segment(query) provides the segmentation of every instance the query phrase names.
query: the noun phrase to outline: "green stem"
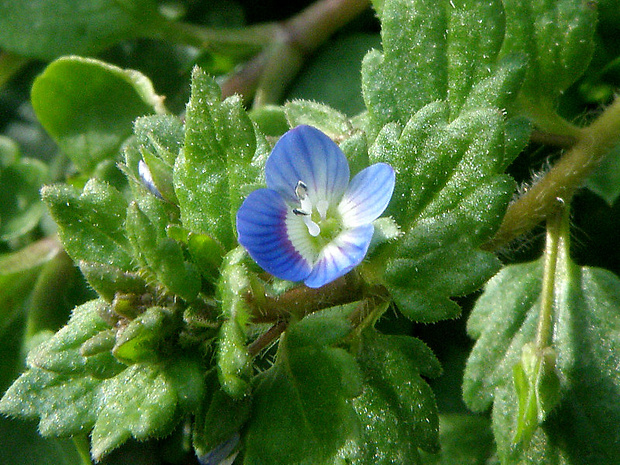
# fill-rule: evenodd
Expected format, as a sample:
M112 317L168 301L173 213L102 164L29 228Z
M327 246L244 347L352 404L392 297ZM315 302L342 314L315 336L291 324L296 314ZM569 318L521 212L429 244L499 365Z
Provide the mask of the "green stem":
M264 69L257 86L256 96L253 105L257 107L278 101L289 84L302 66L306 58L328 39L333 33L356 17L370 6L370 0L319 0L288 20L282 23L277 41L267 52L267 58L264 63Z
M536 126L541 130L548 133L566 137L579 138L582 129L566 120L556 112L552 103L546 101L542 101L533 102L529 99L521 98L518 101L522 111L530 116L533 120Z
M247 301L253 315L252 319L255 323L276 322L283 320L288 320L292 315L299 319L309 314L322 309L357 301L363 299L364 295L363 284L355 272L349 274L318 289L309 288L303 285L294 288L278 296L256 295L248 294Z
M90 445L87 436L83 435L77 435L72 438L73 442L78 453L81 459L81 465L92 465L92 461L90 455Z
M556 212L548 217L547 222L547 229L544 259L544 268L541 301L541 308L538 323L536 341L536 346L539 351L551 346L552 342L554 302L555 302L555 283L560 243L564 232L564 218L568 217L568 207L560 199L560 204Z
M172 42L181 43L202 49L211 50L232 49L243 50L243 54L249 55L258 51L269 44L276 38L279 28L276 23L268 23L237 29L228 29L208 28L192 24L171 21L161 25L159 33Z
M609 152L620 140L620 99L616 99L589 127L580 130L577 141L573 147L565 153L562 157L544 177L530 188L515 202L510 206L498 231L492 239L482 247L487 250L495 250L507 244L517 237L529 231L555 211L556 199L560 198L569 203L574 193L581 185Z

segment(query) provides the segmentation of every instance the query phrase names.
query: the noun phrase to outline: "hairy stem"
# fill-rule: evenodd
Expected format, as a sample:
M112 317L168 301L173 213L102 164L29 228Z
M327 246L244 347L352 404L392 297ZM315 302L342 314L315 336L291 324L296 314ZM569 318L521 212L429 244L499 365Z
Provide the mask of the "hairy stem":
M517 237L529 231L551 214L556 207L556 199L560 198L569 203L574 193L582 184L608 153L620 140L620 98L613 102L590 126L579 131L578 139L574 146L568 150L550 171L521 197L509 207L499 230L493 238L482 247L487 250L495 250L507 244Z
M537 327L536 346L539 351L551 346L552 342L553 322L553 316L555 297L556 271L558 261L560 244L563 236L567 234L564 227L565 221L567 224L568 212L568 207L560 200L557 210L547 218L547 230L544 260L544 268L541 301L541 308Z
M247 301L252 311L254 322L259 323L287 320L292 316L299 318L322 309L357 301L362 299L364 295L363 284L355 272L349 274L318 289L309 288L305 286L296 287L278 296L256 296L248 294Z

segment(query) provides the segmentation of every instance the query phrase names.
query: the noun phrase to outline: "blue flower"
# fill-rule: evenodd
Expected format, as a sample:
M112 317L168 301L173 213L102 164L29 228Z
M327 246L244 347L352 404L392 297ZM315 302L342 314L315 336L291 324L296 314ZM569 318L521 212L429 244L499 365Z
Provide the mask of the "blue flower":
M327 136L317 129L309 126L299 126L285 133L276 144L266 163L265 170L267 188L257 189L246 198L237 213L238 242L244 246L252 258L266 271L279 278L292 281L304 281L308 287L318 288L342 276L360 263L366 254L374 232L373 221L381 215L391 199L395 182L394 170L387 164L377 163L361 171L349 183L350 173L346 157L337 145Z

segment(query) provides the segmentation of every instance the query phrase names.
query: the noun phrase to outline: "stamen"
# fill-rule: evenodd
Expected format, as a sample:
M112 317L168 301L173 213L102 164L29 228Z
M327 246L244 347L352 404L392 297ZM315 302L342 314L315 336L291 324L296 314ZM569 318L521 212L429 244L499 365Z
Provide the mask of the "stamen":
M320 233L320 228L318 224L311 220L312 219L308 216L303 216L303 220L307 227L310 235L314 237L318 236Z
M327 215L327 211L329 206L329 202L325 200L321 200L317 202L316 207L316 208L320 215L323 220L326 219Z
M309 214L309 213L299 209L295 208L292 210L295 215L300 216L308 216Z
M295 193L297 197L299 200L303 200L306 198L307 192L307 186L303 181L299 180L295 189Z

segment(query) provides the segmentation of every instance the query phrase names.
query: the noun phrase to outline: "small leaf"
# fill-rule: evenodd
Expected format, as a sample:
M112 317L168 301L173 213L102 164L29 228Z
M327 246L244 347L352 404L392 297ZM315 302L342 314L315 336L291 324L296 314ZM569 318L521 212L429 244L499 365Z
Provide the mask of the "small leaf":
M91 286L96 290L98 294L109 302L111 302L117 292L124 294L143 294L146 290L146 281L136 273L125 271L110 265L99 263L80 261L79 267Z
M172 293L190 301L194 299L200 290L200 279L198 274L191 264L185 262L182 249L178 243L164 236L165 232L155 227L144 212L140 210L136 203L132 203L127 210L127 232L137 255L142 261L157 277L161 283L169 289Z
M103 456L123 443L132 436L139 440L143 440L170 431L176 407L176 393L163 371L156 366L141 364L137 364L129 367L120 374L105 383L98 398L98 402L94 405L99 413L91 436L92 444L91 452L96 461Z
M509 177L499 174L506 164L504 144L504 127L501 115L490 109L463 113L452 122L448 122L449 110L445 103L438 102L426 106L413 116L402 133L397 125L387 125L377 136L369 152L371 162L387 162L395 168L397 181L395 191L385 215L391 215L402 228L403 235L400 240L386 246L390 252L385 273L387 284L400 310L412 320L430 322L458 316L458 306L449 300L448 296L465 294L472 291L497 271L500 265L494 255L478 250L479 245L498 227L512 192L513 184Z
M161 97L155 94L152 84L144 75L132 70L124 70L97 60L78 57L65 57L55 61L35 80L32 90L32 104L39 120L46 130L80 170L88 174L92 172L98 163L107 158L115 159L120 145L131 133L133 121L138 117L146 114L165 111Z
M169 165L174 165L176 158L183 147L184 141L184 129L182 121L177 117L173 115L152 115L148 116L140 117L134 122L134 130L139 146L155 154L161 159Z
M320 130L329 136L332 140L336 140L344 135L348 134L353 129L350 120L343 114L326 105L320 104L315 102L298 100L286 103L284 109L289 126L293 128L300 125L310 125Z
M174 184L184 226L193 232L209 234L229 251L236 242L233 226L236 212L246 194L262 183L262 166L268 150L264 139L258 140L253 124L243 109L240 98L236 95L221 102L221 91L216 83L197 67L193 72L192 93L186 114L185 147L174 168Z
M249 464L264 463L290 464L303 462L310 463L322 463L334 456L347 440L356 434L357 428L354 413L348 399L359 394L361 387L360 373L353 357L343 349L321 344L325 342L335 342L338 335L343 334L342 329L329 330L330 335L320 341L312 340L319 327L329 328L334 321L330 315L327 321L320 321L323 315L315 314L310 322L305 322L309 317L290 327L280 341L276 363L273 367L261 375L253 400L253 412L247 429L245 462Z
M8 416L32 419L39 418L39 430L43 436L58 436L77 435L89 430L95 423L97 412L94 407L97 389L101 386L102 381L88 375L86 368L87 360L80 355L80 346L88 339L102 330L110 327L98 316L107 304L100 300L94 300L76 308L69 323L48 341L44 342L29 354L28 361L29 370L22 374L6 392L0 402L0 411Z
M91 178L85 186L82 193L67 185L44 186L41 193L51 212L52 216L58 225L60 238L67 251L74 261L83 261L110 265L122 270L129 271L133 270L133 260L129 243L127 239L124 226L127 206L127 202L117 190L103 182Z
M548 347L541 351L537 349L533 343L524 344L521 360L513 369L516 392L519 402L519 414L516 434L514 439L515 443L521 442L526 447L539 424L543 423L552 409L555 408L560 399L560 381L556 372L556 357L555 352L552 348Z
M221 386L226 393L234 398L238 398L247 395L249 388L249 379L252 371L251 366L251 359L246 346L247 340L246 327L249 321L250 315L246 300L250 284L247 270L243 262L246 252L239 246L227 254L222 265L221 277L218 287L221 301L223 315L226 319L221 327L218 344L218 374Z
M127 324L125 327L118 331L112 353L122 362L128 364L140 362L157 362L162 357L158 350L164 338L172 334L176 328L173 316L170 310L162 307L151 307Z
M472 110L487 106L499 109L514 99L523 79L524 59L514 55L499 62L498 58L504 35L504 17L502 3L498 0L479 2L475 0L444 1L439 4L431 0L393 0L385 3L381 9L383 53L372 51L367 54L362 65L362 84L364 99L369 112L373 137L386 123L397 122L404 126L414 113L431 103L443 99L449 104L451 121L464 110Z
M131 437L142 440L170 433L181 416L196 411L204 393L204 381L200 363L189 356L177 356L153 365L137 364L128 367L117 362L105 348L110 339L110 327L101 317L110 307L104 300L94 300L76 308L68 324L49 339L30 352L28 359L29 369L9 388L0 402L0 412L12 416L39 420L39 430L43 436L83 435L92 429L92 454L96 461Z
M353 400L353 405L359 417L363 433L357 445L361 451L352 461L353 465L371 463L382 464L403 463L412 464L421 463L419 448L428 452L436 452L439 446L437 409L432 391L420 375L435 377L442 372L439 363L427 346L417 339L404 336L384 336L369 330L364 336L359 362L364 379L364 387L361 395Z

